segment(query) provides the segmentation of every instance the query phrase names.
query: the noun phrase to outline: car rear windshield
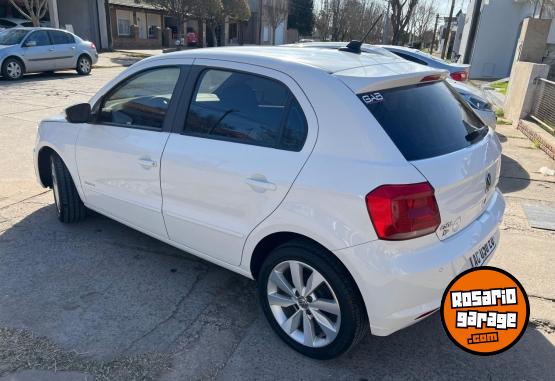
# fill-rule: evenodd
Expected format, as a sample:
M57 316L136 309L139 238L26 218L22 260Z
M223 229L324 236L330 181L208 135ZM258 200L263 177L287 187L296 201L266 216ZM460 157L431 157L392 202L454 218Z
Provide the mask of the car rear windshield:
M442 81L384 90L377 92L358 94L360 98L380 124L407 160L411 161L425 159L450 153L462 149L478 142L487 134L488 129L481 120L457 94L449 85Z

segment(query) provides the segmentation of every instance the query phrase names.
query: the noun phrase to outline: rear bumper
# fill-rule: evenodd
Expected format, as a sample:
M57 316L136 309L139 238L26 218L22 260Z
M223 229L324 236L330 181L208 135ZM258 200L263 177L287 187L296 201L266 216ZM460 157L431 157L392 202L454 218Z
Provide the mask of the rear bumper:
M478 219L457 234L440 242L435 234L407 241L384 241L378 240L334 252L346 266L356 281L365 303L373 335L385 336L415 323L425 317L427 313L439 308L444 290L451 280L458 274L471 267L469 257L491 237L495 237L496 249L499 244L499 225L502 219L505 207L505 202L501 193L497 189L487 208ZM489 262L494 253L488 258Z

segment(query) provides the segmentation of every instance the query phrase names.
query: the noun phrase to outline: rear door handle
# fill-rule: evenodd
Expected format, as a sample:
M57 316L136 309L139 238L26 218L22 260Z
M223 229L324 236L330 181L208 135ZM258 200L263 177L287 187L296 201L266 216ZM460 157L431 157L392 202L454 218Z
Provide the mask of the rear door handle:
M139 166L140 164L143 168L148 169L153 168L157 166L157 162L147 158L143 158L138 160Z
M245 181L252 189L258 192L273 191L275 191L277 188L276 184L272 183L268 181L264 178L256 178L250 177L252 178L247 178Z

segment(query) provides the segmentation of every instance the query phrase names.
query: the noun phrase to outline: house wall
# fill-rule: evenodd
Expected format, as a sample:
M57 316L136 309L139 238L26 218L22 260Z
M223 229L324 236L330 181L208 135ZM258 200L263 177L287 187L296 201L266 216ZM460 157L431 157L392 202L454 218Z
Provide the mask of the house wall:
M502 0L482 1L481 12L470 61L471 66L470 73L470 79L495 79L509 76L519 34L523 19L532 15L534 5L526 0L516 0L512 1ZM462 40L468 49L469 44L467 28L470 28L471 23L466 22ZM472 0L469 4L469 15L467 22L472 18L472 9L476 0Z
M163 13L148 9L133 8L114 5L110 5L109 12L111 31L112 47L115 49L160 49L163 47L162 38L162 32L164 25L164 21ZM128 15L130 22L130 27L129 34L125 35L123 32L125 28L118 28L118 17L123 18ZM160 33L150 33L150 26L158 26Z

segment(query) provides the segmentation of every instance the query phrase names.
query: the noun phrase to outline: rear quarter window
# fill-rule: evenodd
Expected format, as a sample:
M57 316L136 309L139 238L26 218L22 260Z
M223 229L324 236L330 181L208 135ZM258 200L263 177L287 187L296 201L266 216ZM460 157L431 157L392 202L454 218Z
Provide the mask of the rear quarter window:
M371 93L359 94L359 99L363 102L407 160L412 161L425 159L443 155L463 149L482 140L487 135L488 129L484 124L450 86L442 81L426 84L422 84L385 90Z

